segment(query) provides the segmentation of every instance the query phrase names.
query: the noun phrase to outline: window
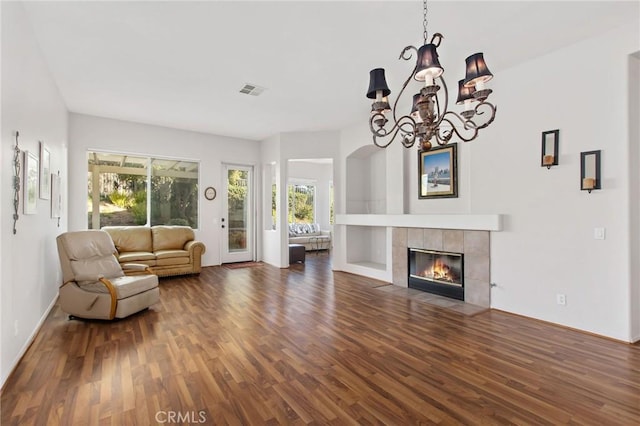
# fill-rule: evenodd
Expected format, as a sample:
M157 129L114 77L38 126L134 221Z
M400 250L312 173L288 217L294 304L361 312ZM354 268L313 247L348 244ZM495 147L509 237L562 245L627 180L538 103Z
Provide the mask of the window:
M288 223L314 223L315 219L315 195L316 189L314 185L302 184L289 184L288 189L288 204L289 208L288 215Z
M198 162L112 153L88 152L88 229L98 229L104 226L113 225L185 225L196 228L198 223L198 184L199 166Z

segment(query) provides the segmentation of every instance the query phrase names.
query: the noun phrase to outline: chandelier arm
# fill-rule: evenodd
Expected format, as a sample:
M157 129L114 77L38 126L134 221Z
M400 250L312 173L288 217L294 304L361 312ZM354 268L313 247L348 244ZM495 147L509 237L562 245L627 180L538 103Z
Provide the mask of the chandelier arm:
M444 111L441 111L440 106L440 102L439 98L436 93L434 97L437 110L437 120L433 124L434 128L438 128L442 122L444 117L448 112L448 89L445 81L441 76L437 78L442 85L444 92L445 99L444 106Z
M471 121L477 129L487 128L494 120L496 115L497 110L497 106L496 106L489 102L485 100L476 105L475 110L475 116L479 116L483 115L486 111L481 111L481 107L489 107L488 111L490 111L491 115L487 121L480 125L476 125L475 122Z
M415 51L417 57L418 51L419 50L415 47L411 45L408 46L406 46L402 51L398 59L410 60L412 58L412 54L410 52L407 57L407 51L413 50L414 51Z
M380 112L371 115L369 122L370 131L373 133L373 141L375 145L381 148L386 148L393 142L400 131L402 131L402 144L406 147L411 147L415 143L416 133L416 124L414 119L407 115L403 116L398 120L396 120L392 128L388 130L383 127L380 127L376 130L373 125L376 120L385 119L384 114ZM386 138L392 136L388 143L378 143L378 138Z
M397 105L404 91L411 80L413 76L417 69L417 62L409 76L404 83L394 103L392 111L394 122L398 123L403 117L399 120L396 115ZM415 50L417 55L417 49L413 46L406 46L400 54L400 58L407 60L411 58L411 54L407 57L404 56L408 50ZM415 120L414 122L414 130L415 128Z
M464 142L469 142L476 138L480 127L476 126L472 121L466 120L458 114L452 111L447 111L442 121L447 122L451 127L451 129L437 129L439 130L436 134L436 138L439 145L444 145L451 139L454 134L461 140ZM456 125L452 120L452 117L456 119L458 123L462 125L465 130L473 130L471 137L465 137L460 131ZM440 132L442 132L442 136L441 138Z

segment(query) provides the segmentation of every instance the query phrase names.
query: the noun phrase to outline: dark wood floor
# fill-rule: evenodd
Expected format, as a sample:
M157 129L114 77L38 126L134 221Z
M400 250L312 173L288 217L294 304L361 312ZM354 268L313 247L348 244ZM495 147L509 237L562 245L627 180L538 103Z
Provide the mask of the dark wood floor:
M348 274L330 272L327 255L307 255L307 263L284 271L267 265L241 269L206 267L200 276L161 280L161 303L137 315L115 322L71 321L56 307L4 388L1 399L1 425L141 425L178 423L254 425L267 424L562 424L625 425L640 424L640 348L492 310L470 316L377 288L384 283Z

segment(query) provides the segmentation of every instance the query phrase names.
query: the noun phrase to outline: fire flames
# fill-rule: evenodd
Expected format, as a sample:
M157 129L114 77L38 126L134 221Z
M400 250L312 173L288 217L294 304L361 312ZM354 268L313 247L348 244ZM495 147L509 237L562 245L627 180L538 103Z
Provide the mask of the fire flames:
M452 282L456 282L450 267L445 262L440 259L436 259L430 268L424 269L423 276L427 278L443 281Z

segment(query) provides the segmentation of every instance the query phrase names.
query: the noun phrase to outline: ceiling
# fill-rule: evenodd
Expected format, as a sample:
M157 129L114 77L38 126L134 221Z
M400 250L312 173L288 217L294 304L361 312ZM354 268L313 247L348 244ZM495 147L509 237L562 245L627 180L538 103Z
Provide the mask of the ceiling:
M266 1L190 2L186 1L98 2L89 1L61 2L24 2L31 25L49 68L69 110L73 112L248 139L261 140L281 132L335 130L367 120L371 102L365 98L370 68L385 67L393 97L414 65L397 59L403 46L422 43L422 1ZM450 88L463 76L465 56L481 50L493 74L526 61L627 22L639 22L639 1L615 2L429 1L428 32L445 34L439 53ZM238 93L246 82L267 88L259 97Z

